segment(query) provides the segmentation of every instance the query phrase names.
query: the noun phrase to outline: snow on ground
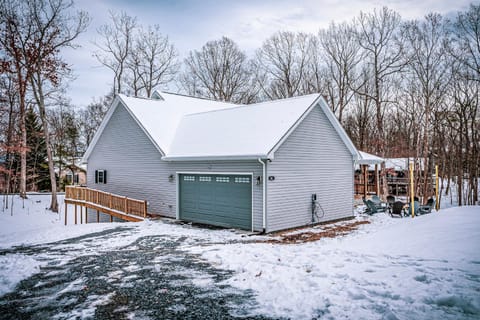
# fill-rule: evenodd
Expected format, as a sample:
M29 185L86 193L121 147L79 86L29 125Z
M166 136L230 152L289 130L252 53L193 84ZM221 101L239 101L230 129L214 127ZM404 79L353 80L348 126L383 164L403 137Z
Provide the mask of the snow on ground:
M23 210L17 198L12 217L9 211L0 212L0 248L57 241L103 230L107 228L118 228L118 234L112 239L105 239L99 236L97 241L68 244L58 244L54 247L68 246L75 255L62 257L66 261L80 254L97 254L132 243L143 236L164 235L172 239L186 239L180 249L199 255L215 267L234 271L234 275L225 282L235 288L253 290L259 305L250 313L298 319L307 319L312 317L370 319L479 319L480 312L480 206L450 208L415 218L392 219L386 214L356 217L358 221L366 219L372 223L361 226L349 235L300 244L252 243L252 240L263 240L267 237L248 237L230 230L212 230L168 223L163 221L147 221L139 223L94 223L64 226L62 214L53 214L44 208L48 205L48 196L31 195ZM0 296L13 289L18 282L39 270L46 257L35 257L8 253L0 256ZM193 282L199 286L210 286L213 280L208 277L200 277ZM304 231L321 232L324 227L318 226ZM153 263L161 263L163 257L159 256ZM128 266L135 269L135 261L130 261Z
M26 278L39 271L39 267L43 264L31 257L26 256L21 254L7 254L0 257L0 271L3 276L0 276L0 297L4 294L14 289L18 282Z
M361 226L359 230L347 236L294 245L270 244L243 244L217 245L206 248L190 248L192 252L200 254L214 265L235 271L235 276L227 280L228 284L241 289L251 289L255 291L260 305L258 312L272 316L284 316L296 319L305 319L325 315L329 315L336 319L354 318L359 319L439 319L478 318L480 313L480 207L464 207L444 210L416 218L393 219L385 215L373 216L371 224Z
M45 243L57 241L82 235L88 233L101 231L108 228L117 227L120 223L106 223L98 224L94 223L73 225L73 206L69 205L67 221L69 223L65 227L64 220L64 195L58 195L59 209L59 213L54 213L48 210L50 203L51 196L47 194L29 194L27 199L23 200L17 195L13 195L8 196L8 208L5 210L5 202L6 198L2 195L0 214L0 248L6 248L14 246L23 245Z

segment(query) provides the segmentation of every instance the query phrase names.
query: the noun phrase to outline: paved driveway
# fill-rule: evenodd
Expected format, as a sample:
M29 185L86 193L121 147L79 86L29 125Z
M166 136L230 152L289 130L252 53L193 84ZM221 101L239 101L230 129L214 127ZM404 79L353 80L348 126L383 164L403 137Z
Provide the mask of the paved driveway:
M130 243L113 250L101 250L104 241L121 241L122 237L128 235L130 228L126 226L59 242L37 246L21 247L0 251L0 255L5 254L21 254L33 257L43 262L40 272L21 282L15 290L0 298L0 319L74 319L79 318L110 319L230 319L241 317L260 319L266 318L247 316L255 306L255 300L251 292L238 290L221 284L221 281L232 275L228 272L217 269L197 257L182 250L187 238L172 239L162 235L141 237Z

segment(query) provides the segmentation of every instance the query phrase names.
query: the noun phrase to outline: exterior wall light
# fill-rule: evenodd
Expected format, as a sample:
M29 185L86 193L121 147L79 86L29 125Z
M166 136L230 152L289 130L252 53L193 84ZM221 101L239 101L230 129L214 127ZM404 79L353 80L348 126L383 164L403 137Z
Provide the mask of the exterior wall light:
M171 176L170 174L168 178L169 182L173 182L174 180L174 176L172 173Z

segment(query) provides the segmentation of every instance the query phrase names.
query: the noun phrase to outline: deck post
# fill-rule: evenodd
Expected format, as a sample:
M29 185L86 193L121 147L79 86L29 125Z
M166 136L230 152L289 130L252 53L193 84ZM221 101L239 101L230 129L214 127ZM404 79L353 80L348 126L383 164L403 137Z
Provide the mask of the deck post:
M83 207L84 206L80 205L80 224L83 224Z
M380 184L379 177L378 164L375 164L375 191L377 196L380 196L379 192L380 190Z
M368 190L368 165L363 165L363 173L364 191L364 195L365 201L367 196Z
M75 226L77 223L77 206L76 203L74 206L75 210L74 208L75 219L74 217Z
M113 217L114 216L110 215L110 222L113 222Z
M89 208L85 207L85 224L89 223L88 222L88 209Z
M67 211L68 205L65 201L65 208L64 213L65 217L64 221L66 227L67 224Z
M414 218L415 212L414 198L415 194L414 185L414 180L413 169L414 171L413 163L410 163L410 198L411 202L410 205L412 218Z
M99 210L96 210L97 216L97 223L99 223ZM98 192L97 195L98 197Z
M144 209L143 207L144 214L144 218L146 218L147 214L147 200L145 200L144 203Z

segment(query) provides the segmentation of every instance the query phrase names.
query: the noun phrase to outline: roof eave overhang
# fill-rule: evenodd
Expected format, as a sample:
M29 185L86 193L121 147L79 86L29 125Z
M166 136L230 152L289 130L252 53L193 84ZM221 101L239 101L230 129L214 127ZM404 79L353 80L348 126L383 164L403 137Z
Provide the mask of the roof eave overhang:
M251 155L200 155L196 156L188 155L183 156L178 155L164 156L163 155L162 160L171 162L178 161L237 161L253 160L262 159L270 159L274 158L266 154L253 154Z
M367 165L380 164L386 161L376 160L365 160L359 159L361 160L356 160L355 163L361 165Z

